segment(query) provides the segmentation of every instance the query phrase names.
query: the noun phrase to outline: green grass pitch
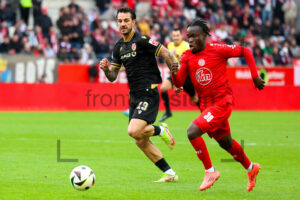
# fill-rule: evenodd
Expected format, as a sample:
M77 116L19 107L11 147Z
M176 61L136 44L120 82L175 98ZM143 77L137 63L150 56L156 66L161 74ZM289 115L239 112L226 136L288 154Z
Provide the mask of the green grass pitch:
M252 161L260 163L262 168L258 176L256 187L250 193L246 191L247 181L247 176L245 171L238 162L222 162L221 159L231 159L230 155L219 147L216 142L206 135L204 136L213 164L221 172L221 177L212 188L206 191L200 192L198 188L202 181L204 173L202 164L196 156L192 147L186 138L186 129L190 123L199 113L195 112L175 112L172 118L167 121L176 141L176 147L171 151L158 137L151 139L158 146L171 166L179 174L179 183L152 183L161 176L161 172L150 162L136 146L133 141L127 134L127 118L118 112L62 112L60 113L0 113L0 200L12 199L21 200L27 199L34 200L44 199L49 200L72 199L95 200L155 200L234 199L300 199L300 143L300 112L233 112L230 119L232 135L238 142L244 141L246 153ZM69 181L69 175L72 169L79 165L87 165L95 171L96 181L94 188L83 192L74 190ZM57 139L61 140L61 159L79 159L78 163L62 162L57 162Z

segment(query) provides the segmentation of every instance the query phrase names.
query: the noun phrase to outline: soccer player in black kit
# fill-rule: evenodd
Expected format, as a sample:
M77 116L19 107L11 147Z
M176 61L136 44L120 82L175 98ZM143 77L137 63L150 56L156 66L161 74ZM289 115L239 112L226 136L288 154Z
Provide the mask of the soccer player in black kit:
M160 98L157 86L162 81L155 56L160 56L165 60L170 70L172 65L176 62L175 58L167 48L150 38L135 31L134 28L136 21L136 16L134 10L126 8L120 8L117 12L117 22L119 30L123 37L116 43L114 47L111 64L106 58L101 60L99 66L104 72L109 81L113 82L117 77L119 71L122 65L125 67L130 90L130 112L129 119L128 134L134 139L136 144L153 163L163 172L163 176L155 182L170 182L177 181L178 177L174 170L167 163L159 149L150 141L150 136L160 136L163 141L172 149L175 145L175 141L168 129L168 126L164 123L159 126L152 125L155 121L158 111Z

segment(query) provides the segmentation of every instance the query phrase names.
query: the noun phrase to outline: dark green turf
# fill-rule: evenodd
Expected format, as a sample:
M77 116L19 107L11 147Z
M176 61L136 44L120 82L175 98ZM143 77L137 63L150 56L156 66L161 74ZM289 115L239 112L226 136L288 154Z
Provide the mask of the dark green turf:
M133 141L127 134L127 118L120 113L82 112L66 112L64 113L0 113L0 199L28 199L32 200L47 199L52 200L67 199L87 199L124 200L128 199L145 200L171 200L179 199L183 200L204 199L300 199L300 162L300 113L296 112L233 112L230 120L233 137L239 142L243 140L245 144L245 150L252 161L260 163L262 168L254 191L250 193L246 191L247 181L247 176L245 171L239 163L233 162L221 162L221 159L231 159L230 155L219 147L214 140L204 136L214 166L221 172L221 177L211 189L203 192L197 191L204 174L202 164L197 158L192 147L186 137L186 129L190 123L198 114L197 112L177 112L167 121L176 140L176 147L172 151L157 137L152 139L161 150L170 164L179 175L180 182L176 183L152 183L162 174L143 154L135 145ZM69 175L72 169L79 165L87 165L94 170L96 177L95 187L88 191L82 192L74 190L70 184ZM71 163L57 162L57 140L61 140L61 159L79 159L79 163Z

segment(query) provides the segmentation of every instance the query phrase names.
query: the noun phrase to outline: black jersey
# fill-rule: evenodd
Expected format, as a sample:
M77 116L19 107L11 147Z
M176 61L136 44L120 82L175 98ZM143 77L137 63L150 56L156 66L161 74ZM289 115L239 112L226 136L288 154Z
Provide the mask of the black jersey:
M114 48L113 52L113 56L111 64L113 68L114 67L120 68L122 63L126 70L129 86L131 91L134 91L152 87L153 84L158 84L162 82L162 81L155 56L158 56L161 49L162 45L154 41L149 37L133 31L127 42L122 38L117 42Z

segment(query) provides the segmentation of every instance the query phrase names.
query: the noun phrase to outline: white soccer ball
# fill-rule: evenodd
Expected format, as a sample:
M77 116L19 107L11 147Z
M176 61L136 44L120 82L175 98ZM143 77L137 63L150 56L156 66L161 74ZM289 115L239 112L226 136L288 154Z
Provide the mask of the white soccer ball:
M87 167L89 166L85 166L81 165L83 166L79 166L73 169L70 175L70 180L72 185L75 189L80 190L82 191L87 190L93 186L94 186L95 180L95 175L91 168Z

